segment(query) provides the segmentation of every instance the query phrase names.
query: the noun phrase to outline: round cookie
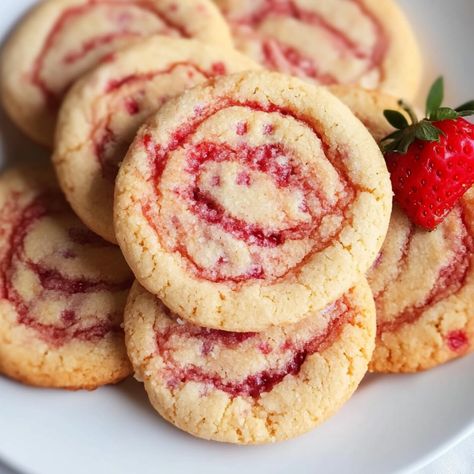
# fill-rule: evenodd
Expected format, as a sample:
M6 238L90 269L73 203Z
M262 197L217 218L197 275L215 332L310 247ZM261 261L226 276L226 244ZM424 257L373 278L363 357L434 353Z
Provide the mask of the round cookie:
M303 434L333 415L351 396L366 372L373 348L375 333L375 310L370 290L365 279L321 312L293 325L273 328L263 333L235 333L198 327L178 319L156 298L137 284L132 288L125 312L125 328L127 349L137 377L143 381L152 405L166 419L184 431L205 439L243 444L258 444L279 441Z
M117 248L104 241L84 227L70 209L61 195L50 170L31 169L31 165L27 168L16 168L1 174L0 182L0 373L31 385L75 389L93 389L101 385L118 382L130 374L130 367L126 353L121 326L126 297L132 282L130 272Z
M386 240L379 256L368 274L368 279L375 296L377 312L378 334L371 370L383 372L413 372L430 368L474 351L474 314L471 309L474 295L474 188L471 188L447 218L436 230L429 232L415 226L395 203ZM332 89L374 133L378 141L393 130L383 116L384 108L396 108L396 99L372 92L346 88Z
M108 241L116 242L113 225L113 199L115 179L120 164L139 127L150 114L157 111L166 100L181 93L186 89L218 75L258 68L256 64L245 56L228 49L222 49L200 43L196 41L154 36L117 54L113 60L101 66L78 82L65 99L58 120L54 161L61 186L74 210L88 227Z
M379 88L410 99L415 96L421 77L421 57L417 43L411 28L404 15L393 0L215 0L231 26L237 48L268 68L300 77L322 85L356 83L367 88Z
M57 113L64 94L76 79L96 65L111 58L116 51L153 34L197 39L217 45L228 46L232 44L228 27L214 4L209 0L46 0L39 3L20 23L5 45L0 64L0 83L2 100L6 110L19 127L29 136L40 143L48 146L52 145Z
M383 115L383 111L387 109L396 110L405 115L408 121L409 118L406 112L399 105L399 98L380 91L370 90L351 85L336 85L328 87L328 90L342 101L346 105L351 109L354 114L366 127L377 143L389 134L395 130L388 122Z
M234 331L258 331L273 325L298 322L311 312L321 309L344 293L372 264L384 239L391 210L391 188L384 160L375 142L365 128L344 105L325 90L288 76L269 72L247 72L213 80L169 101L139 132L120 169L115 190L115 225L117 238L126 258L140 283L152 293L160 297L172 311L198 325Z
M474 351L474 314L472 310L474 295L474 188L470 188L459 204L436 230L429 232L414 226L399 207L395 205L388 234L380 255L368 276L376 300L378 327L378 336L371 370L382 372L413 372L428 369Z

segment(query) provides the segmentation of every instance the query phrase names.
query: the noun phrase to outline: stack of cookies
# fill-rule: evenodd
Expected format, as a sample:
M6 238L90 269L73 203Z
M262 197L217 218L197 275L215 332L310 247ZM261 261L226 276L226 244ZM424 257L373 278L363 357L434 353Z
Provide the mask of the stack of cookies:
M391 179L377 142L393 130L383 117L383 109L399 107L396 97L415 98L421 71L417 46L406 20L391 0L216 0L44 0L25 17L3 48L0 72L2 100L9 115L30 138L52 148L57 181L49 166L37 163L8 170L0 178L0 373L31 385L89 390L134 375L144 382L151 403L161 415L181 429L199 437L242 444L271 442L301 435L329 417L350 398L367 371L420 371L469 352L474 338L474 319L467 308L473 289L471 191L440 227L430 233L415 227L392 201Z
M115 189L114 221L118 242L139 283L133 286L125 312L125 331L130 358L156 409L180 428L206 438L243 443L256 443L284 439L306 431L333 413L352 394L368 368L375 337L375 312L372 296L364 275L375 259L385 236L391 211L391 188L383 157L365 127L331 93L288 76L267 72L245 72L205 84L167 102L139 131L121 167Z

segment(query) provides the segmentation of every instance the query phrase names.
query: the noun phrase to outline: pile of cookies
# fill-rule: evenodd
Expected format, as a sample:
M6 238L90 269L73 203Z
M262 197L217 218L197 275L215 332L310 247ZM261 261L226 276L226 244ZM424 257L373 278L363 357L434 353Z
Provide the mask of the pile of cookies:
M39 162L7 170L0 178L0 373L31 385L77 389L119 382L133 373L144 385L155 410L177 427L202 438L243 444L272 442L303 434L332 415L351 396L368 370L385 372L420 371L470 352L474 338L474 319L468 311L474 288L472 190L433 233L417 228L392 201L391 178L377 143L392 130L382 110L400 108L396 97L415 98L421 73L420 57L411 28L392 0L215 0L43 0L20 23L3 47L0 66L1 95L7 113L30 138L52 149L53 168Z

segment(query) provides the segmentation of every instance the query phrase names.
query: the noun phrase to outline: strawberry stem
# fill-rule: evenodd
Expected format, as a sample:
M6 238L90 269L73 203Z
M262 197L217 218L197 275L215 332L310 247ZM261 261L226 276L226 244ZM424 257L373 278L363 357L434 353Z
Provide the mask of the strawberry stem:
M455 109L442 106L444 94L444 80L440 76L433 84L430 89L426 103L426 117L419 121L414 111L411 106L401 99L398 102L399 110L384 110L383 114L390 125L396 130L384 138L380 141L380 147L383 153L396 153L405 154L413 142L417 140L428 142L439 141L444 132L436 125L440 122L448 120L454 120L464 116L474 115L474 101L469 101ZM408 116L412 124L410 124L400 109L404 111Z
M411 120L412 124L414 124L418 123L418 119L414 111L410 105L403 100L401 98L398 102L398 104L409 116Z

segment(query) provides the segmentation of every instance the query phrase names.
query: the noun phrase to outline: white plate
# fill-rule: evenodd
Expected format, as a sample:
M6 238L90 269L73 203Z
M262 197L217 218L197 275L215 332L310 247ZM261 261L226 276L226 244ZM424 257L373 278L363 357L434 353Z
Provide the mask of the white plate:
M33 474L134 473L234 473L261 474L269 472L380 473L409 472L429 462L474 429L474 378L472 374L474 357L468 357L432 371L414 376L369 376L349 403L331 420L311 433L293 441L271 446L245 448L201 441L180 432L166 423L150 408L141 385L131 380L113 388L107 387L92 393L72 393L27 388L0 378L0 458L19 469ZM427 83L442 70L448 82L448 98L454 105L473 96L474 63L472 59L474 7L473 0L448 1L440 0L400 1L417 29L427 57ZM0 151L4 163L45 152L33 147L0 115ZM33 0L1 0L0 37L4 34Z

